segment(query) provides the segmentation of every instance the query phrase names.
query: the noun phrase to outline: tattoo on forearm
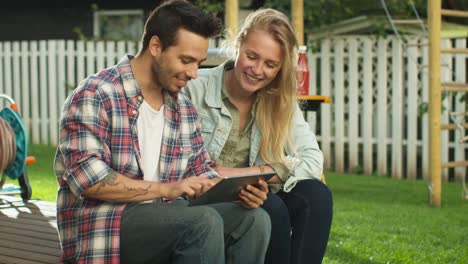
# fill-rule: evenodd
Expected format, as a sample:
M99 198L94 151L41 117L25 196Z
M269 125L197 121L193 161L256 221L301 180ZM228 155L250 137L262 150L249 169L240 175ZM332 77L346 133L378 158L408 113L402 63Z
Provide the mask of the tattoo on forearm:
M111 186L115 187L121 185L127 191L130 196L128 196L128 198L132 198L140 196L143 196L149 193L149 188L150 190L151 186L149 183L146 187L137 187L139 188L130 187L123 183L119 183L116 179L116 175L113 173L111 173L106 176L98 183L98 187L94 192L94 194L98 194L102 189L103 188L107 186Z
M140 196L143 196L150 192L149 191L149 190L151 186L149 185L145 188L138 188L126 187L125 185L123 186L127 188L127 191L132 192L134 191L136 193L128 198L132 198Z
M115 177L114 173L111 173L106 176L98 183L98 187L95 191L94 193L96 194L100 192L102 188L103 188L109 185L112 186L116 186L119 184L115 181Z

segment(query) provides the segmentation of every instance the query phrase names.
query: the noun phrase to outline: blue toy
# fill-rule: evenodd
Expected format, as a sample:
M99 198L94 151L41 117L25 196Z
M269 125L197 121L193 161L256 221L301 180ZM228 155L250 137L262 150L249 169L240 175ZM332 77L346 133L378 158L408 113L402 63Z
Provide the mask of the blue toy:
M30 200L32 192L27 175L26 164L30 164L35 162L34 157L27 157L28 149L28 140L25 128L18 113L17 106L12 98L4 94L0 94L0 98L7 99L10 103L10 107L6 107L0 111L0 118L4 120L12 127L16 141L16 154L14 163L6 168L3 173L11 179L14 180L18 179L21 189L19 193L24 201ZM3 188L0 185L0 190Z
M4 173L11 179L15 180L19 178L23 173L26 164L26 160L28 151L28 144L27 140L26 131L19 116L15 111L10 108L5 108L0 111L0 117L9 123L13 129L16 139L16 155L15 162L9 167L5 169Z

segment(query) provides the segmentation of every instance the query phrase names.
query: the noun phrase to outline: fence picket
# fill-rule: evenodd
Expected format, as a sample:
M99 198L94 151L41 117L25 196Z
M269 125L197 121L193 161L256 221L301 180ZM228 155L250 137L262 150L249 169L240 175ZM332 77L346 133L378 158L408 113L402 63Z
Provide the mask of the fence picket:
M316 95L317 93L317 71L315 70L317 66L317 62L318 58L317 55L309 50L308 53L308 66L310 70L309 87L309 94L312 95ZM316 119L317 114L315 111L311 111L307 113L307 121L311 127L312 131L316 132L316 124L317 120Z
M403 178L402 161L403 154L402 150L403 146L402 124L403 116L402 110L403 106L403 78L401 69L403 68L403 54L402 43L397 39L393 39L392 42L392 119L392 168L391 175L395 178Z
M358 77L359 73L358 50L358 45L357 40L353 38L348 40L348 47L347 51L348 63L348 95L347 93L349 110L348 113L348 156L349 164L348 166L351 171L355 171L359 164L359 157L358 140L359 136L358 132L359 120L359 90Z
M329 170L331 167L332 160L331 141L331 137L332 133L331 126L332 121L331 108L328 104L321 107L320 114L321 118L320 137L321 137L320 146L323 152L324 158L324 169ZM331 85L331 69L330 58L331 60L330 51L330 40L324 40L321 45L320 54L321 59L320 61L321 69L320 74L321 78L320 89L320 94L323 95L332 96ZM331 104L335 106L335 102L336 101L332 100Z
M125 49L125 43L124 41L121 41L117 42L117 52L118 56L121 56L117 59L119 60L126 54L128 54Z
M57 97L58 92L57 89L57 82L56 78L57 68L56 58L57 54L57 44L55 40L49 40L47 44L48 44L48 99L48 104L49 116L48 114L50 128L49 133L49 142L54 145L57 145L58 139L58 130Z
M95 73L96 72L95 63L95 56L96 58L94 42L92 41L87 41L86 44L86 76L88 76Z
M344 99L344 82L345 84L344 75L344 43L343 39L338 39L334 44L334 55L333 53L334 61L334 92L335 100L334 98L335 114L334 118L335 132L334 140L335 144L335 149L334 147L335 155L334 163L335 165L335 171L342 174L345 170L344 157L345 128L344 111L345 102Z
M373 126L372 124L374 108L373 107L373 86L372 82L373 70L372 66L373 62L373 43L372 39L368 38L364 38L363 43L363 94L363 102L362 115L363 113L362 124L363 150L363 173L370 176L373 172Z
M22 120L28 135L30 134L31 127L30 120L30 73L28 67L29 64L28 61L30 54L28 48L28 41L22 41L21 44L21 87L20 85L21 91L21 105L20 109L22 117ZM20 98L17 99L20 100Z
M66 57L67 63L67 76L65 82L66 96L68 96L71 91L77 86L75 75L77 69L75 65L75 58L79 55L75 54L75 42L70 40L67 43ZM62 101L61 106L63 103Z
M4 49L5 47L4 54L4 58L3 56L4 62L4 66L5 74L4 79L5 77L5 94L9 95L10 96L14 96L12 93L13 90L12 85L12 76L11 59L12 55L11 54L12 49L11 48L11 42L5 42Z
M377 158L378 162L377 169L378 175L387 175L387 146L388 136L387 138L388 106L387 102L388 98L388 72L387 68L388 64L388 54L387 56L388 41L384 39L378 39L377 54L378 54L377 59L377 115Z
M116 59L115 46L115 42L111 41L108 41L106 44L106 49L107 53L106 60L106 68L109 67L110 67L116 64Z
M128 41L127 44L127 54L130 54L135 55L137 52L137 48L136 43L132 41Z
M407 118L407 151L406 149L407 154L406 159L407 159L406 172L407 178L417 179L417 147L418 117L418 90L419 86L418 79L418 58L419 56L417 47L418 39L412 38L408 40L407 55L407 73L408 71L407 88L407 112L406 110Z
M105 58L104 45L103 41L98 41L96 44L96 68L97 70L101 70L105 68L105 66L104 62Z
M40 83L39 89L40 93L40 122L41 140L40 144L49 144L48 136L49 128L48 110L47 83L47 44L45 40L41 40L39 43L39 69L40 73L39 77Z
M13 90L13 94L11 95L16 102L19 106L19 110L20 114L22 113L21 96L21 87L20 66L20 44L18 41L14 41L13 44L12 63L13 69L12 67L13 73L13 81L12 86Z
M62 106L65 100L67 94L66 69L65 64L66 66L66 51L65 46L66 44L64 40L59 40L61 41L57 41L57 68L58 66L57 72L58 76L57 77L57 85L58 95L55 99L57 103L54 109L57 117L60 117ZM58 128L58 118L56 122Z
M86 77L85 70L85 58L86 56L84 48L84 42L81 41L77 43L77 74L76 85L73 87L77 87L80 82Z
M32 122L31 134L32 142L37 144L41 142L40 137L40 128L39 103L40 102L39 98L39 87L38 76L39 72L38 67L38 41L30 41L31 60L30 64L31 80L31 116Z
M422 116L421 120L422 136L421 134L422 148L422 178L425 180L429 180L429 134L429 109L427 108ZM429 72L429 67L428 46L424 45L422 49L422 67L420 67L422 84L423 89L422 90L422 102L427 106L429 106L429 80L428 76ZM427 40L422 40L425 42Z

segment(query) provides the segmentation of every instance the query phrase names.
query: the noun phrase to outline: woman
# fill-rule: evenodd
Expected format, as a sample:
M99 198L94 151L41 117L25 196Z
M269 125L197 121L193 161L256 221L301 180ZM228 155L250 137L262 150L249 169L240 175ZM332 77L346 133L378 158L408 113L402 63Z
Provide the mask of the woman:
M319 180L322 173L323 156L318 146L315 136L304 119L297 105L295 72L296 64L297 41L287 17L280 12L270 9L261 9L249 15L246 19L243 26L233 42L234 57L216 68L200 70L198 78L189 82L184 92L189 96L196 107L202 124L202 134L205 146L216 161L216 171L222 176L273 171L278 174L269 181L272 191L262 207L269 213L272 221L272 233L265 263L321 263L325 251L331 226L332 212L332 199L330 190Z

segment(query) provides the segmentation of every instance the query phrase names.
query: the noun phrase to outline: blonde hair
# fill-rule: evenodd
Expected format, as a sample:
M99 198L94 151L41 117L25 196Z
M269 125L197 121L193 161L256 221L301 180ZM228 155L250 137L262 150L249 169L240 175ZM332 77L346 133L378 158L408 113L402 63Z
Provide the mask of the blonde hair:
M287 16L277 10L271 9L260 9L247 16L239 32L231 44L232 49L230 55L235 58L240 46L251 31L264 31L270 34L277 42L280 46L282 51L282 66L274 80L265 87L257 91L258 102L256 112L256 122L262 134L260 148L260 154L263 160L270 163L279 162L285 164L284 150L287 145L292 147L294 143L291 131L297 97L296 96L296 81L295 76L297 61L297 40Z

